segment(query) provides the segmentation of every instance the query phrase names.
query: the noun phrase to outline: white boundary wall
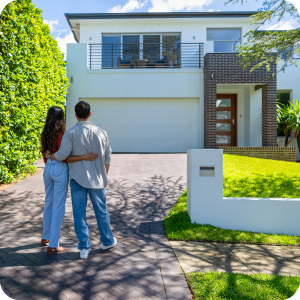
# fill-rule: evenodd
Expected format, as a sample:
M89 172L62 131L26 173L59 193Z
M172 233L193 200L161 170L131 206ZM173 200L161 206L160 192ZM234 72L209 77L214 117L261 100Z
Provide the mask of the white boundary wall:
M299 216L300 210L300 198L295 199L257 198L223 198L223 150L201 149L193 149L187 151L187 209L192 223L209 224L226 229L248 231L266 233L296 235L300 236L300 220ZM200 176L200 166L215 167L215 177L204 177Z

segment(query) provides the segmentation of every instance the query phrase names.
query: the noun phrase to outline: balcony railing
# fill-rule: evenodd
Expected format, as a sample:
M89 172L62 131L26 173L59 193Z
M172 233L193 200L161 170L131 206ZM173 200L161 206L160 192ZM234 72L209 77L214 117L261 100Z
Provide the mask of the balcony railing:
M88 44L88 69L121 69L144 68L203 68L203 43L141 43L143 44L135 43L133 44Z

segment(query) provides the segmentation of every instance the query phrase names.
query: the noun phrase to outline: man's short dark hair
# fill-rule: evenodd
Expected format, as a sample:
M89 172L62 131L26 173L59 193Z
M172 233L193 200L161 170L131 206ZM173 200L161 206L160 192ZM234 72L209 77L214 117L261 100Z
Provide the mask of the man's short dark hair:
M83 119L87 119L89 117L90 111L90 107L89 103L88 103L84 101L79 101L75 106L75 111L78 118Z

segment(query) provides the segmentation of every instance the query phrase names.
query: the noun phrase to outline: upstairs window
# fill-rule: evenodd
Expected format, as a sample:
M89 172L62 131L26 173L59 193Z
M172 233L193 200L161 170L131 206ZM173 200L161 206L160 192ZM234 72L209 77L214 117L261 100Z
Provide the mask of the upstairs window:
M96 45L91 47L91 57L94 67L100 65L102 62L102 68L118 68L118 62L125 61L128 66L135 66L135 63L140 60L147 60L147 67L155 67L156 63L162 66L166 63L168 67L180 67L181 54L180 33L161 33L145 34L141 33L133 34L102 34L102 45L98 46Z
M119 34L103 34L102 37L102 54L100 49L95 49L92 54L94 62L98 63L100 66L101 62L101 54L102 56L102 68L116 68L117 66L117 59L121 54L121 35Z
M293 59L299 59L300 57L300 53L295 53L294 51L296 50L291 46L289 46L288 49L287 49L282 52L282 56L281 57L282 59L286 59L289 53L289 56Z
M239 28L235 29L234 28L230 29L221 29L215 28L217 29L207 29L207 41L213 41L214 43L214 52L219 53L232 53L237 52L237 47L240 46L241 42L241 31Z

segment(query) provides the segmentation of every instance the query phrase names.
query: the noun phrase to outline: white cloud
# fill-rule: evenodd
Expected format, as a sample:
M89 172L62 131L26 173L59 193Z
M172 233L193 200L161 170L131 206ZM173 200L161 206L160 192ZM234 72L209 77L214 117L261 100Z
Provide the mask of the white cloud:
M62 30L57 30L57 31L60 35L61 33L69 31L69 29L60 29Z
M266 30L287 30L297 28L292 24L298 23L294 20L290 20L286 21L281 21L277 23L272 25L270 24L264 26L259 29Z
M68 33L70 34L67 34L63 37L61 37L61 33L59 33L59 34L55 39L57 40L58 44L59 48L60 46L61 51L65 53L65 59L66 57L66 44L69 43L76 43L76 41L75 40L72 32Z
M44 23L49 25L50 29L50 31L51 33L56 31L55 26L53 25L58 25L58 20L53 20L47 21L49 20L44 20Z
M152 6L149 10L149 12L165 12L182 11L184 10L189 11L193 10L195 11L199 11L203 10L203 6L207 6L213 2L213 0L184 0L186 1L180 0L150 0L152 5Z
M213 12L215 10L212 9L210 9L206 12Z
M136 0L128 0L128 2L124 5L117 5L107 11L110 13L124 13L131 12L138 9L142 8L145 5L146 1L142 2L140 2Z

